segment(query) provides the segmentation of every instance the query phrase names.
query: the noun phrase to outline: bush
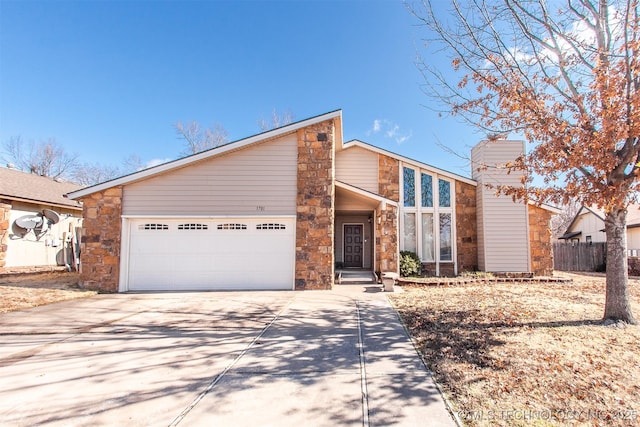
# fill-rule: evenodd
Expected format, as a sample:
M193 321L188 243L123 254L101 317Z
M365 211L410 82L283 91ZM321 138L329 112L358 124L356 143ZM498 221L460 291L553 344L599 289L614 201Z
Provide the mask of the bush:
M400 272L401 276L405 277L412 276L420 276L422 268L421 262L419 258L416 253L409 251L400 251Z

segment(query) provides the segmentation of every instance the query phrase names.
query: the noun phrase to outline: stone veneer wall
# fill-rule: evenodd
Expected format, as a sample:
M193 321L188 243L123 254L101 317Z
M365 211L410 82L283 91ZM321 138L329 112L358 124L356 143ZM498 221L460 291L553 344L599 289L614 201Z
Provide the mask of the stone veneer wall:
M334 160L335 128L333 119L298 130L297 134L298 144L296 230L296 249L295 290L331 289L334 278L334 219L335 211Z
M531 269L534 275L543 276L551 276L553 273L553 249L552 236L550 224L552 216L551 212L533 205L529 205L528 210L529 230Z
M10 214L12 205L11 202L12 201L0 199L0 273L3 272L6 264L6 255L8 247L8 243L10 228Z
M121 232L122 188L116 187L92 194L82 199L83 205L83 226L81 250L81 273L80 278L84 286L98 289L105 292L118 292L120 262Z
M455 186L456 196L456 202L455 206L456 212L456 229L457 259L458 273L468 271L478 271L477 224L476 186L471 185L457 180Z
M376 267L382 272L399 272L399 242L398 238L399 226L398 219L399 211L398 207L387 204L383 210L381 207L377 213L381 220L375 222L376 230ZM399 203L399 160L380 154L378 156L378 175L379 195Z

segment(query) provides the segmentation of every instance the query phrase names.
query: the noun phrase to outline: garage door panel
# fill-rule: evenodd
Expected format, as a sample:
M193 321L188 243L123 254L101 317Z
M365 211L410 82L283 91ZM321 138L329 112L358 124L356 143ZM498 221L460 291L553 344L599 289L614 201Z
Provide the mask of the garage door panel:
M208 220L184 218L167 220L149 219L130 220L129 259L127 277L129 290L199 290L268 289L293 289L295 255L294 222L293 218L267 218Z

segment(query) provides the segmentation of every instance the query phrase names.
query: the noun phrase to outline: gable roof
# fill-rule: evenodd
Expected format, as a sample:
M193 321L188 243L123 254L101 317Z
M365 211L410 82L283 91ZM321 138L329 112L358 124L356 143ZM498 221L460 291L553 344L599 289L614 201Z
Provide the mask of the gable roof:
M593 214L597 218L604 222L605 218L605 212L593 206L589 207L583 205L578 211L567 228L566 227L565 235L573 233L570 231L577 221L580 216L588 214ZM640 227L640 204L629 204L627 211L627 228L631 228Z
M427 164L398 154L372 145L356 139L344 143L342 148L346 150L353 147L358 147L390 157L419 168L431 171L436 174L444 176L456 180L475 186L479 185L476 181L471 179Z
M76 191L73 191L68 194L69 199L77 199L110 188L117 186L124 185L154 176L230 152L261 142L279 137L295 132L300 129L332 119L337 119L336 134L336 145L342 145L342 128L341 124L342 110L336 110L331 112L296 122L249 137L228 143L196 154L181 158L108 181Z
M81 203L64 197L65 194L71 191L75 191L83 187L70 182L57 181L48 177L44 177L39 175L8 168L0 168L0 199L7 199L25 202L49 205L69 208L74 209L81 209Z

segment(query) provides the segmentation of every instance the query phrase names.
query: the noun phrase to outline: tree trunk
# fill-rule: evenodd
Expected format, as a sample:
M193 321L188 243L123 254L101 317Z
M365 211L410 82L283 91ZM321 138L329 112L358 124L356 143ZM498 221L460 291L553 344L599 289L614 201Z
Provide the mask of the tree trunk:
M627 250L626 225L626 209L617 208L605 215L605 228L607 240L606 281L606 294L604 318L634 324L636 323L631 310L630 301L628 295L628 273Z

